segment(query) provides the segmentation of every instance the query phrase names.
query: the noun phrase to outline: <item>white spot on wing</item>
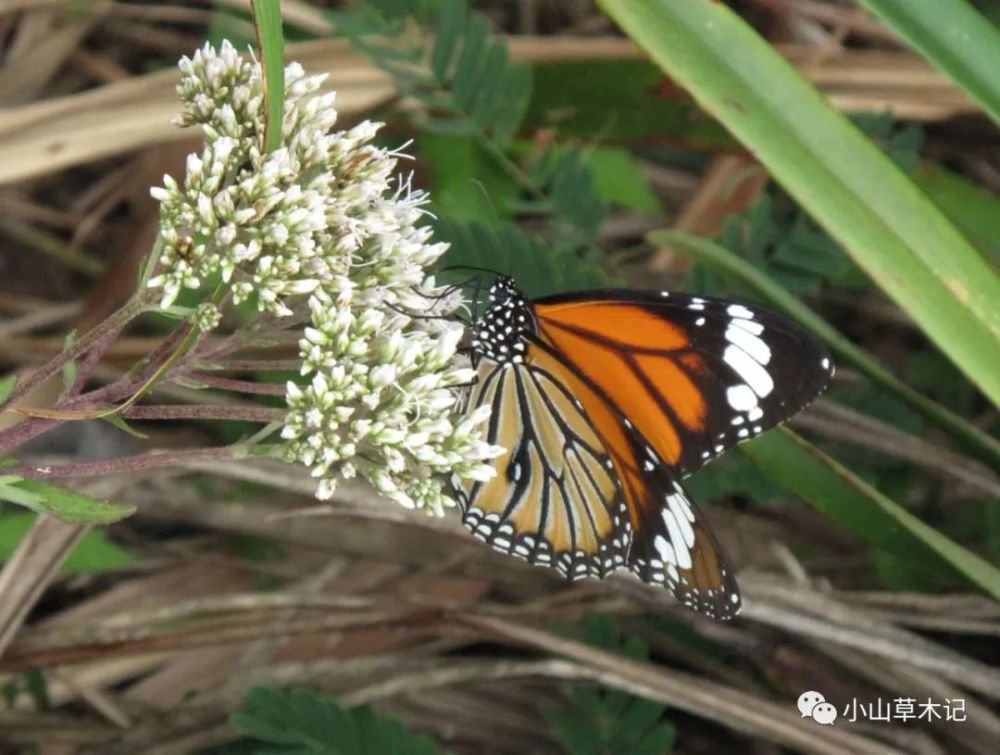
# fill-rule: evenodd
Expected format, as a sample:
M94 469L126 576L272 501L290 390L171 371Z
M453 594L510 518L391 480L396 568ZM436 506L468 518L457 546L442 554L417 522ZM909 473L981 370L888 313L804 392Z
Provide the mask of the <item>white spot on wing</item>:
M731 322L731 325L741 328L754 335L759 335L763 332L764 327L761 323L751 320L734 318Z
M768 346L762 339L743 328L737 327L731 325L726 329L725 337L729 342L738 346L753 357L756 361L762 365L767 365L771 358L771 350Z
M686 541L679 525L672 513L666 510L660 513L670 535L671 544L676 555L675 563L681 568L686 569L690 569L692 565L689 549L684 546Z
M657 535L654 540L654 546L664 562L671 565L677 564L677 558L673 548L669 542L661 535Z
M742 305L738 304L733 304L727 307L727 312L730 316L748 319L752 319L754 316L753 312Z
M673 495L668 496L668 502L678 519L682 516L690 522L694 522L694 514L689 502L683 494L678 493Z
M757 361L741 348L731 344L725 349L724 360L753 390L759 397L763 398L770 394L774 387L773 381L770 375Z
M676 497L671 497L669 500L671 504L670 510L674 518L681 530L685 543L689 549L693 547L694 543L694 533L685 511L676 502Z
M757 397L753 390L747 385L738 385L728 388L726 394L728 403L733 410L741 412L748 411L758 406L758 402Z

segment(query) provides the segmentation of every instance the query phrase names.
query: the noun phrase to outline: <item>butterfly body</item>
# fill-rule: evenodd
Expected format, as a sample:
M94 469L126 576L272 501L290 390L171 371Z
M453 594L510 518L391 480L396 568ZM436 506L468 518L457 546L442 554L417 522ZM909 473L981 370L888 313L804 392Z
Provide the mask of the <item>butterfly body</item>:
M717 618L729 618L739 611L740 599L734 576L716 541L681 486L681 479L730 447L787 419L821 393L834 369L825 350L816 340L783 318L756 307L682 294L611 289L557 295L529 302L510 278L499 276L490 289L491 305L474 326L472 347L478 374L467 404L492 407L487 440L507 450L494 461L496 475L489 481L471 483L459 491L464 522L473 534L503 552L558 570L569 578L600 577L626 567L646 583L668 587L680 601L695 610Z

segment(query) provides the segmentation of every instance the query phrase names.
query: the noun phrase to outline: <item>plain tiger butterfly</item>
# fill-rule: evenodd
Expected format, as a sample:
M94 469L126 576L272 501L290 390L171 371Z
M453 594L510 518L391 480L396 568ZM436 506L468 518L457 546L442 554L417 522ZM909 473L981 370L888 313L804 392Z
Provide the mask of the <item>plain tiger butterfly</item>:
M556 569L569 578L604 577L618 569L628 569L646 583L667 587L684 606L721 620L737 615L742 602L732 569L699 512L682 487L680 480L729 448L784 421L814 400L826 387L835 369L828 353L819 341L789 320L755 306L672 292L611 289L562 294L528 301L510 276L497 276L490 290L490 305L473 326L472 352L476 375L466 408L491 407L486 440L507 450L493 461L495 474L490 480L463 483L458 492L465 526L496 550Z

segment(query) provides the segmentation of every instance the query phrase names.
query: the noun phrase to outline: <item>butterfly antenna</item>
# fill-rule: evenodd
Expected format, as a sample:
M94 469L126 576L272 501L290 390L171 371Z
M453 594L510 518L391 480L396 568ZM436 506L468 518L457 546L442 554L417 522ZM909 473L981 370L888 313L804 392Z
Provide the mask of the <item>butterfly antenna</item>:
M479 190L493 214L495 223L499 225L501 223L501 219L498 214L495 206L485 186L482 181L476 178L471 178L470 180Z
M471 327L474 321L457 313L432 315L430 314L420 314L408 311L391 303L385 303L386 307L400 314L415 320L445 320L456 321L467 327Z

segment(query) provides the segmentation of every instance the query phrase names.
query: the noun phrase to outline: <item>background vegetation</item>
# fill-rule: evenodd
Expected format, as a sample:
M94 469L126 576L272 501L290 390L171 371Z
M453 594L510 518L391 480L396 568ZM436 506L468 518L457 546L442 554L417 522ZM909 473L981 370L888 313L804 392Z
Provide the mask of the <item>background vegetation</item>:
M827 342L839 362L836 383L812 410L696 474L689 484L739 568L746 610L733 624L715 624L624 578L573 584L480 547L454 520L411 516L359 486L344 488L331 506L317 507L299 470L217 461L89 479L72 487L88 497L114 499L130 517L98 530L86 497L0 481L0 641L0 747L24 752L655 753L746 747L814 752L993 752L1000 733L997 637L1000 633L1000 451L996 405L1000 398L1000 139L1000 3L947 0L614 2L390 0L332 4L285 1L284 31L265 25L264 38L312 72L329 71L345 124L369 116L386 122L383 144L412 141L414 183L431 190L434 229L453 245L443 264L483 265L514 274L530 295L610 284L674 288L760 301L799 320ZM0 3L0 359L6 375L25 374L112 312L131 293L158 220L147 188L181 169L197 138L172 126L176 59L207 40L257 44L246 3ZM238 422L139 423L144 439L103 421L67 422L19 453L15 462L50 463L233 441L247 431ZM799 717L794 700L812 688L843 708L853 699L964 700L968 720L818 725ZM93 379L110 383L161 342L168 324L148 318L114 342ZM31 405L49 405L72 373L38 387ZM205 393L171 384L160 399L197 403ZM275 403L215 388L216 401ZM280 383L280 371L252 378Z

